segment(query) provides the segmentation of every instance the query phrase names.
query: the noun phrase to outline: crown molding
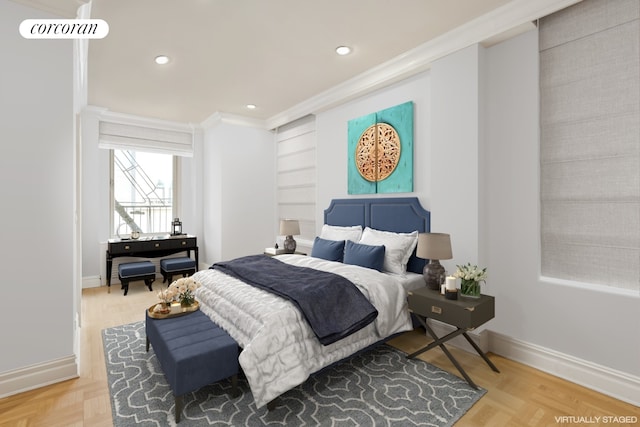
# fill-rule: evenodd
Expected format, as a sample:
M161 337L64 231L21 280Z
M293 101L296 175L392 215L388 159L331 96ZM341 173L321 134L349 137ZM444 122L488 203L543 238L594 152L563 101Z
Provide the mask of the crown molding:
M222 112L215 112L199 124L204 129L215 127L223 123L269 130L273 130L307 115L319 113L428 70L433 62L459 50L475 44L480 44L487 47L536 28L535 22L540 18L577 3L583 0L514 0L449 32L400 55L391 60L370 69L356 76L271 117L263 120Z
M126 113L113 112L106 108L93 105L88 105L82 109L83 113L93 115L104 121L112 121L118 123L146 127L152 127L158 129L181 131L186 131L190 132L199 129L200 125L198 124L172 121L148 117L139 116Z
M445 34L396 57L359 75L302 102L266 120L266 128L273 129L309 114L316 114L429 69L433 62L454 52L472 45L488 41L493 44L534 28L533 22L545 16L579 2L583 0L514 0Z
M229 113L215 112L199 124L201 127L205 129L213 128L223 123L228 124L268 130L267 123L263 120Z

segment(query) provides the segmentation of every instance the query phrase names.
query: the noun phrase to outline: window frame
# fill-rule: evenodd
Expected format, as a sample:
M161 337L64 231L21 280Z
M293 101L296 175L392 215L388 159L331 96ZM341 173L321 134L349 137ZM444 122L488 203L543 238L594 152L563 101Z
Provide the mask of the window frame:
M181 156L165 153L158 153L172 156L172 165L173 169L172 182L173 187L172 202L172 218L179 218L181 213L179 208L181 199L180 176ZM114 217L115 204L114 193L115 178L114 177L115 168L114 161L114 149L109 149L109 232L110 238L121 238L115 230ZM147 236L161 236L170 234L170 229L165 232L143 233ZM144 152L144 150L124 149L118 149L121 151L133 151Z

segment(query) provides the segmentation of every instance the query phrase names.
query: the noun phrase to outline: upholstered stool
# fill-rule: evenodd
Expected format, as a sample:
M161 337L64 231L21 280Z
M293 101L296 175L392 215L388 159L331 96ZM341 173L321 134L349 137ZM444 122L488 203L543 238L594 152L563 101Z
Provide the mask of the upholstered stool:
M152 290L152 284L155 279L155 267L151 261L142 261L140 262L123 263L118 265L118 276L124 290L124 295L127 296L129 283L130 281L143 280L151 292Z
M233 397L237 396L238 345L230 336L200 310L178 317L162 319L153 319L146 311L146 351L151 344L162 369L175 397L175 422L179 423L183 407L183 395L197 390L206 385L231 377L231 393Z
M163 283L167 281L171 284L173 275L182 275L183 277L194 274L196 271L196 261L188 257L181 257L179 258L168 258L160 260L160 267L163 278Z

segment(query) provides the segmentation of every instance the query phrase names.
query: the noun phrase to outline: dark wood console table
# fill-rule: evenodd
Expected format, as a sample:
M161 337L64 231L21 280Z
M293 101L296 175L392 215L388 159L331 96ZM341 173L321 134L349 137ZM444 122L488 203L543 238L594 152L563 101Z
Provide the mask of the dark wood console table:
M180 236L142 237L136 240L130 239L109 239L106 254L106 264L107 284L110 290L113 258L128 256L133 257L153 258L162 257L181 252L186 251L189 257L194 250L196 269L199 264L197 240L196 236L184 235Z

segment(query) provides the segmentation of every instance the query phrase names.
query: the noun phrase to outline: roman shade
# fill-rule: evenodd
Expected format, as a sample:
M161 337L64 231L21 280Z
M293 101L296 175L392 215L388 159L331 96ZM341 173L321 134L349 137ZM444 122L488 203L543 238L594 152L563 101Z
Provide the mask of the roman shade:
M633 290L640 290L640 9L640 2L633 0L602 1L587 0L542 19L539 28L540 53L541 271L543 276Z
M302 118L278 128L275 136L276 144L276 159L277 209L279 219L288 218L296 218L299 222L300 232L298 241L308 245L312 243L316 234L316 222L315 217L316 201L316 153L315 116L310 115Z
M184 125L184 129L171 129L159 126L142 124L133 124L100 119L99 124L99 147L106 149L114 149L155 152L180 156L193 156L193 146L194 132L188 125Z

